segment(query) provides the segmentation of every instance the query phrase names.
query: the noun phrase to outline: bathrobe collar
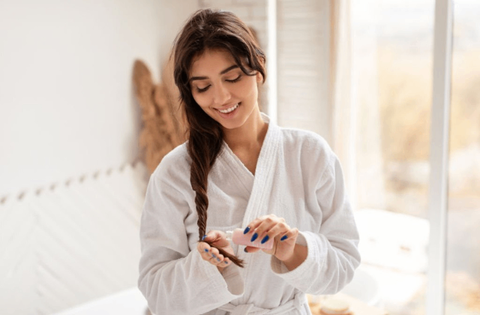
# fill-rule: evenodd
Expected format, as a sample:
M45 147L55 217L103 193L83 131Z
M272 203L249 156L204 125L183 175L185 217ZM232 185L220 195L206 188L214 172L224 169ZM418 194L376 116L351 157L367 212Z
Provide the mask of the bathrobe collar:
M259 156L256 167L255 176L250 172L228 146L225 142L222 149L221 158L225 159L226 164L231 165L231 168L242 185L250 195L249 200L243 221L243 226L245 226L258 217L267 214L271 205L267 204L269 200L270 193L272 189L273 180L277 163L277 158L281 142L281 131L279 127L272 122L268 116L262 113L263 120L268 124L268 128Z

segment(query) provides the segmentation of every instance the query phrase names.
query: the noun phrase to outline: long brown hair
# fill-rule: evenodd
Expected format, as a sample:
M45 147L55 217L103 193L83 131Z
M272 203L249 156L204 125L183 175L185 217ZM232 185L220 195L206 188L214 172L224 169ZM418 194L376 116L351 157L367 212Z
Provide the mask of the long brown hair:
M195 201L198 218L199 242L206 233L208 201L207 190L209 173L214 164L223 143L223 134L221 125L203 111L193 98L189 81L190 70L193 59L208 50L223 50L230 53L241 70L247 75L254 75L258 72L262 74L264 83L266 77L265 62L265 56L248 27L233 13L225 11L215 11L208 9L196 11L185 25L175 40L174 51L174 75L175 83L179 89L185 115L188 126L188 136L187 149L192 161L190 179L192 188L195 192ZM218 249L222 255L229 258L233 263L243 267L243 261L234 256L229 254L222 250Z

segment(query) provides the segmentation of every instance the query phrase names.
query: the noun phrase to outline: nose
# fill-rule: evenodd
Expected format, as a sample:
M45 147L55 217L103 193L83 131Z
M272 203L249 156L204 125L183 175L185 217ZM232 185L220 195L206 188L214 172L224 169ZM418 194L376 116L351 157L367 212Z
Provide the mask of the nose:
M213 101L215 106L220 106L225 104L230 98L231 97L230 92L226 86L224 84L220 83L221 84L217 84L214 88L214 99Z

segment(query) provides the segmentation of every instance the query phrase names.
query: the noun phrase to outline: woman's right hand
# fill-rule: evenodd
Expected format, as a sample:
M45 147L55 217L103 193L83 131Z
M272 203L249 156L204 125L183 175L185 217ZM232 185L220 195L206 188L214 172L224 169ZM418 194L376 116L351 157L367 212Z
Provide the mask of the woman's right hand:
M204 239L216 247L211 246L207 243L202 241L197 243L197 249L204 260L218 267L220 270L228 266L233 263L227 258L220 254L217 248L221 248L228 253L234 255L234 252L229 241L226 238L226 234L221 231L214 230L208 232Z

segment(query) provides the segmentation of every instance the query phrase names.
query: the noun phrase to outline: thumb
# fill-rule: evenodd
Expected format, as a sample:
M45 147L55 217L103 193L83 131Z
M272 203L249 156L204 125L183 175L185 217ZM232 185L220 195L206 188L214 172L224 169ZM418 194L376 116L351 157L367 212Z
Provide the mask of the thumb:
M213 246L218 247L225 247L231 244L230 243L226 238L226 234L224 232L216 230L212 230L214 231L209 231L204 239L204 241L206 241L212 244Z
M222 238L224 235L224 233L220 231L216 230L211 230L205 235L203 240L204 240L208 241L213 242L217 240Z
M259 251L261 249L259 248L250 246L246 246L248 247L245 247L244 251L248 253L254 253Z

